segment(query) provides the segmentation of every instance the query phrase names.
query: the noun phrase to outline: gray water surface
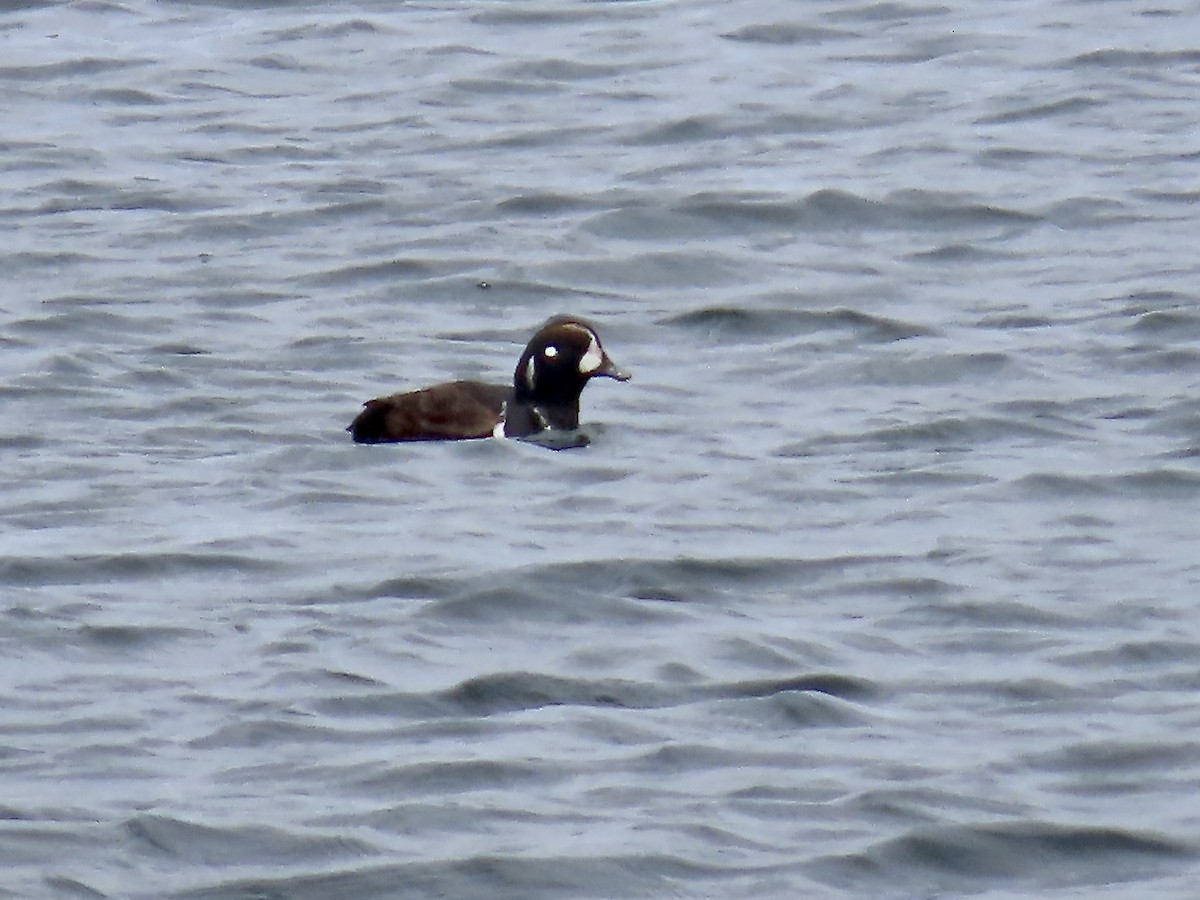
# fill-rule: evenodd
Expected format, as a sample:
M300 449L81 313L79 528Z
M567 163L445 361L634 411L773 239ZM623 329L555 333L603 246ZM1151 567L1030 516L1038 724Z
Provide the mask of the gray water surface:
M254 5L135 2L8 3L0 14L0 732L0 896L141 898L642 897L1195 897L1200 868L1200 631L1196 611L1200 572L1200 269L1196 249L1200 126L1197 3L506 2ZM588 315L634 381L594 383L582 398L591 447L557 453L511 441L356 447L342 430L366 398L455 378L508 379L526 338L549 314Z

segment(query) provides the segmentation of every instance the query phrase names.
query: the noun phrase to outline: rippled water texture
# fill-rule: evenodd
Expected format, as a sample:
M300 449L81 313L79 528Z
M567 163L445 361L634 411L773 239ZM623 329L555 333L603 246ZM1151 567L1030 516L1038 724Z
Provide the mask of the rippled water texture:
M1200 870L1200 627L1197 622L1200 473L1200 266L1197 262L1200 63L1196 3L541 2L321 5L27 0L0 10L0 411L0 896L95 898L1027 897L1194 898ZM633 381L594 383L582 398L591 447L557 453L511 441L355 447L342 430L366 398L454 378L506 379L533 328L559 311L590 317Z

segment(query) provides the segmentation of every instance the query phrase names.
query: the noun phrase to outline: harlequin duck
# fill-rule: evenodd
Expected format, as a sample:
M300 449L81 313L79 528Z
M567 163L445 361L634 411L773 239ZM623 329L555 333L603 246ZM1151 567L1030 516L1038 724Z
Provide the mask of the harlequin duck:
M369 400L347 429L357 443L474 439L495 436L529 439L555 446L558 438L566 438L560 446L586 445L588 438L578 433L580 394L590 378L603 376L626 382L631 376L619 368L604 351L594 327L579 318L558 315L548 320L530 340L520 358L510 387L460 380L410 392Z

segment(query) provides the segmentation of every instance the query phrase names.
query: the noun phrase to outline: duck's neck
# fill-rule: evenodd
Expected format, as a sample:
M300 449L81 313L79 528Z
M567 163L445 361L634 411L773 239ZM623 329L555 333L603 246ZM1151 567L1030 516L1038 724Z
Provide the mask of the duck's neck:
M520 436L533 434L547 430L572 430L578 428L579 420L579 407L578 396L571 402L564 403L543 401L527 395L523 397L518 391L506 409L505 420L505 433L510 436Z

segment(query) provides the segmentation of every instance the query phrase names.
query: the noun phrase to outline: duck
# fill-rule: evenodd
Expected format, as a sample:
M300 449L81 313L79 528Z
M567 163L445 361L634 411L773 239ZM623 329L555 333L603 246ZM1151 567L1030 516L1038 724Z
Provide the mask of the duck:
M461 380L368 400L346 430L356 443L369 444L420 441L449 441L501 437L543 442L550 446L579 446L590 442L579 430L580 394L592 378L602 377L624 382L632 377L608 356L593 325L581 318L557 314L546 321L532 336L516 364L511 385Z

